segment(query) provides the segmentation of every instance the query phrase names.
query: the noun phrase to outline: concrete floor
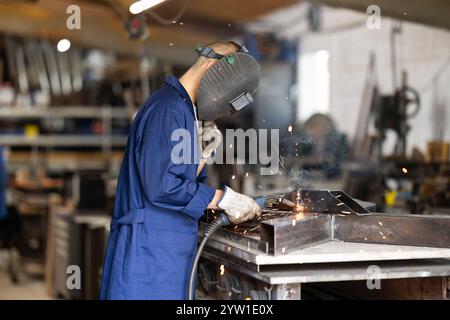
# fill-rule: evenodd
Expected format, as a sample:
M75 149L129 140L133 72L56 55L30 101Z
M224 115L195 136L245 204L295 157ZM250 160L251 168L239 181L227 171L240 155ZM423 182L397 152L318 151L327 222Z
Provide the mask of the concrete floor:
M15 284L11 281L9 273L7 272L8 268L8 254L4 251L0 251L0 300L47 300L52 299L47 293L42 275L36 277L35 268L26 267L27 271L21 278L19 283Z
M45 287L44 281L40 279L29 278L23 279L21 283L17 284L12 283L8 274L5 270L0 270L0 300L47 300L52 299L47 293Z
M43 276L43 265L34 263L28 261L22 264L24 269L21 273L20 280L18 284L13 283L8 272L9 262L9 253L4 250L0 250L0 300L51 300L55 298L48 295ZM213 298L204 294L201 290L197 290L196 294L197 300L211 300Z

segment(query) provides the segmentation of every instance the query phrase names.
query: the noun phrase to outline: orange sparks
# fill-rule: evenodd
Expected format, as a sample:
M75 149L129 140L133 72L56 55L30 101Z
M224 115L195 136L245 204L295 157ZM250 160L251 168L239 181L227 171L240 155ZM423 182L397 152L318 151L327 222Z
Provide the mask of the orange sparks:
M303 212L301 213L299 213L295 215L295 219L298 220L300 220L304 218L304 216Z
M292 133L293 129L292 125L289 125L288 128L288 132L291 133Z

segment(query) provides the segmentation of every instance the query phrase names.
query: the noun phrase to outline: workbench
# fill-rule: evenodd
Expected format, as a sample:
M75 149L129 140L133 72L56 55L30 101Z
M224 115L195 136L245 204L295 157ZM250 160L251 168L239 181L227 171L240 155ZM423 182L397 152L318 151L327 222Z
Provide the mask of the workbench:
M381 280L420 278L439 278L439 287L433 293L433 298L450 298L450 220L449 216L431 215L387 214L374 212L374 205L354 199L341 191L300 189L281 196L277 195L266 199L266 204L258 221L250 221L247 225L231 226L220 229L210 236L203 252L204 265L199 267L200 284L207 293L219 290L227 297L233 299L301 299L301 284L318 283L329 283L366 280L363 289L368 292L372 283L378 287ZM217 218L208 216L200 225L200 234L204 234L210 221ZM297 207L304 211L296 211Z
M382 286L383 280L431 277L442 277L442 298L450 298L448 294L450 279L450 249L425 247L345 242L337 241L330 241L296 251L286 255L276 256L244 250L248 255L242 256L239 250L220 248L220 243L212 240L204 250L203 258L227 271L222 276L229 272L236 274L243 275L259 282L266 293L260 292L259 297L271 299L301 299L301 288L302 284L330 282L368 280L380 279ZM375 274L368 270L369 265L379 267L379 273ZM231 291L240 291L232 287ZM252 295L253 299L258 295Z

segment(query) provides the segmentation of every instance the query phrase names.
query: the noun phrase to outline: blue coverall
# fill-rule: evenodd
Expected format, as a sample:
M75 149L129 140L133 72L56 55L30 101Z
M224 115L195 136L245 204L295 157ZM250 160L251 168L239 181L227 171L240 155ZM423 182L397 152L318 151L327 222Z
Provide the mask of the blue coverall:
M132 124L119 176L110 234L104 263L100 299L186 299L188 295L188 280L197 245L198 220L214 197L215 189L207 185L205 168L197 178L198 163L177 164L172 161L171 154L174 147L178 142L171 139L172 132L177 129L187 129L192 139L192 153L199 152L194 141L197 137L194 108L189 96L185 89L174 76L167 78L163 87L152 95L138 113Z

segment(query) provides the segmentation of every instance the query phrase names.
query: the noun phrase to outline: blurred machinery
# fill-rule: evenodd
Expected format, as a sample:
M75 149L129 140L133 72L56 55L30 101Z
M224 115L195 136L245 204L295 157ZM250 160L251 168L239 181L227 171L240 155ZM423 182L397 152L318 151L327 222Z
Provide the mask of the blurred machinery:
M53 229L51 235L53 244L48 267L53 271L50 278L47 278L47 283L50 293L54 296L66 299L84 299L93 300L97 299L100 288L101 275L103 262L103 254L106 248L106 227L110 221L108 215L97 211L68 212L60 208L55 212L53 224ZM73 275L76 270L80 270L80 286L73 288L68 287L69 276Z
M402 72L401 86L391 95L380 95L375 74L375 55L370 55L367 76L354 141L352 147L352 162L346 164L344 171L344 190L357 197L376 202L380 209L386 211L417 213L433 213L437 207L439 212L445 212L444 208L448 206L448 184L449 146L443 141L432 141L428 143L426 152L421 152L415 147L410 157L407 153L407 137L410 130L409 120L420 112L420 96L416 89L409 87L406 72ZM396 140L392 154L384 149L388 130L396 133Z
M110 221L110 207L107 203L107 197L106 184L103 178L104 172L100 171L78 172L73 180L72 201L76 203L61 205L55 205L49 215L46 264L46 280L49 293L53 296L69 299L97 299L99 290L104 253L106 248L107 228ZM76 272L77 268L81 271L79 288L69 288L67 284L69 276Z
M360 107L354 141L352 147L352 157L357 160L365 161L370 160L379 160L383 158L383 145L386 139L387 131L390 130L394 131L397 139L395 145L394 150L391 156L405 160L407 147L407 136L410 129L408 122L411 118L417 115L420 110L420 97L418 92L413 88L408 85L407 74L404 70L402 74L402 82L400 88L395 88L393 94L389 95L381 95L379 89L376 78L375 56L371 54L369 62L365 85L363 92L362 103Z
M346 137L343 133L338 132L332 120L329 116L321 114L315 114L308 119L303 125L291 130L297 134L290 134L285 138L288 155L286 163L288 168L293 168L302 170L306 177L327 178L335 178L341 175L341 163L348 158L349 153L349 149Z
M437 141L428 143L427 152L424 157L416 150L414 159L408 160L396 160L390 159L383 161L383 175L384 179L387 183L386 204L394 210L401 210L415 214L443 214L450 215L450 161L449 144L442 142Z
M407 137L410 128L408 120L417 115L420 110L420 97L418 92L407 84L407 76L406 72L403 72L402 77L402 84L400 89L397 89L393 95L383 95L376 98L374 102L375 104L372 109L375 119L375 127L378 133L378 150L381 156L382 145L385 140L387 130L392 130L396 133L397 137L393 156L402 157L406 157Z

